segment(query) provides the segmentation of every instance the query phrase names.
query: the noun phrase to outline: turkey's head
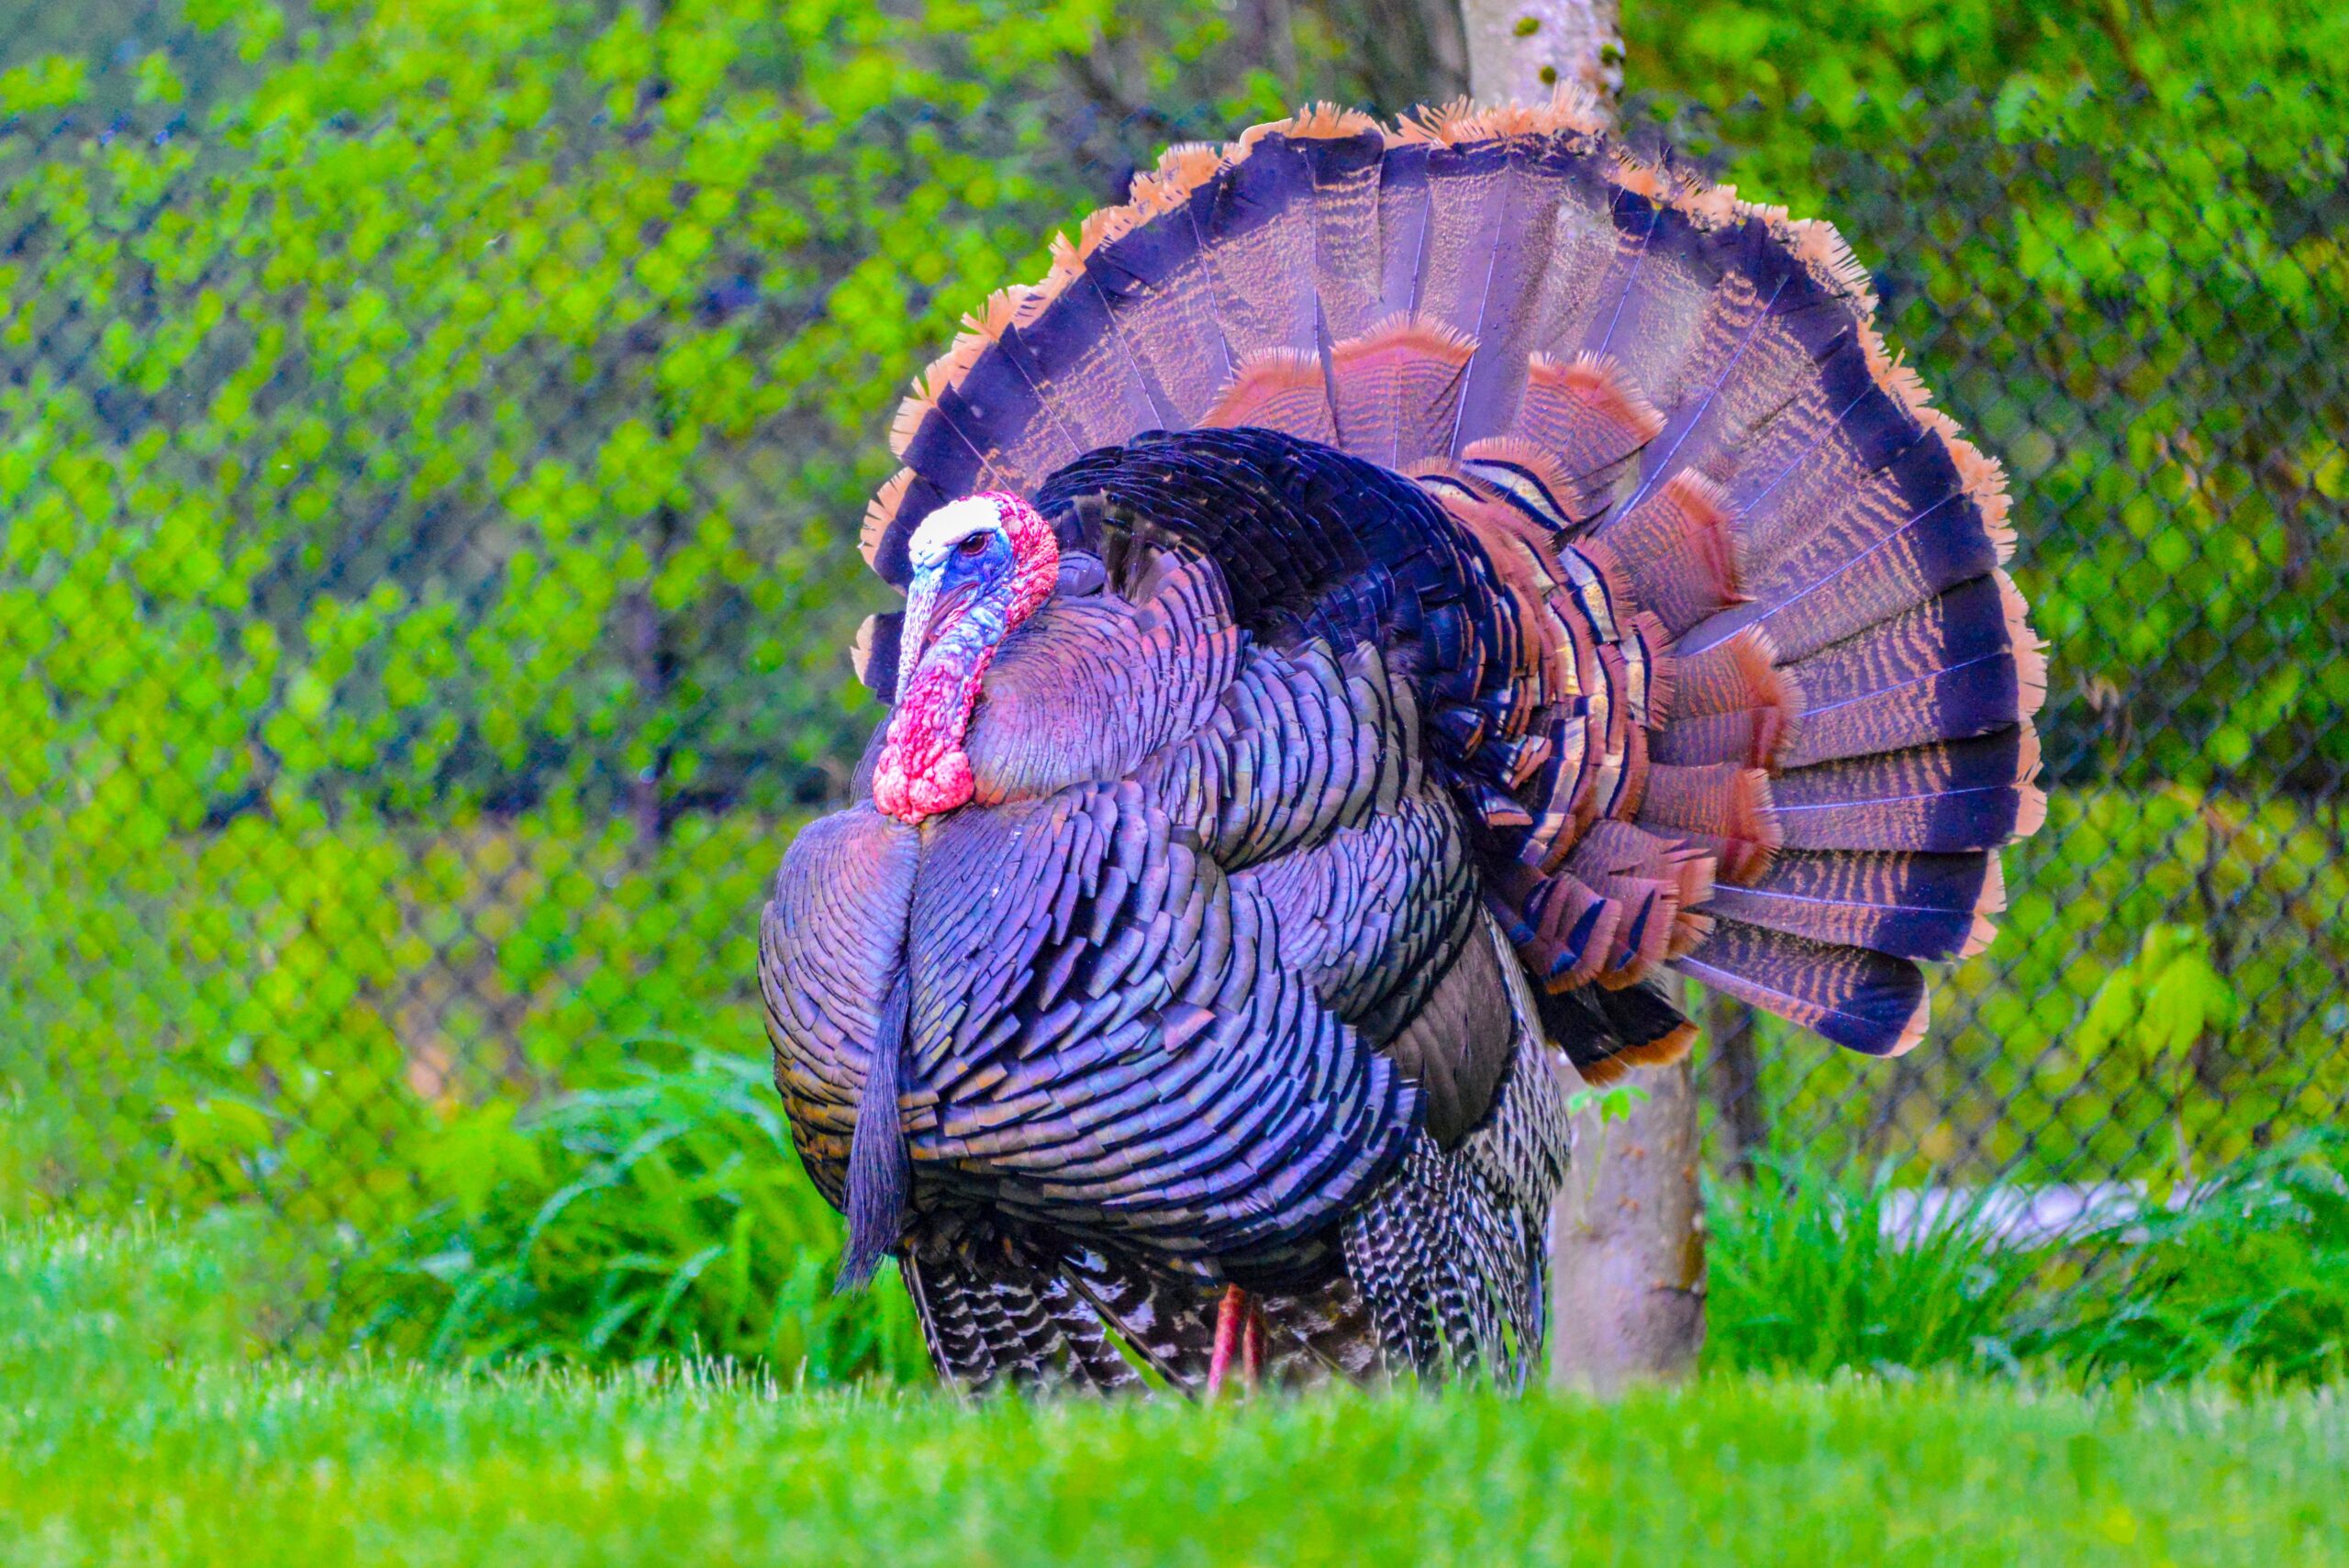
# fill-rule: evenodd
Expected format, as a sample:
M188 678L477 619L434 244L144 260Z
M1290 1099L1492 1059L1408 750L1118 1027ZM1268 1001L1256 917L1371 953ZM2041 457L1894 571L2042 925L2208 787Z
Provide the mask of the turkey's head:
M971 799L974 784L963 740L983 678L1003 639L1052 595L1060 558L1052 529L1027 502L1008 493L989 492L952 501L925 517L909 542L910 580L902 627L896 706L872 781L876 809L910 824L955 808Z

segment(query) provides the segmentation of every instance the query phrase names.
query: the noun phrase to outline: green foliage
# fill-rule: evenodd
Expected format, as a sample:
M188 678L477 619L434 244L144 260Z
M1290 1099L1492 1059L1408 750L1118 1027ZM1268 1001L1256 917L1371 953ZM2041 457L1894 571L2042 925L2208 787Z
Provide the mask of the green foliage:
M2349 1135L2326 1130L2234 1162L2198 1186L2154 1190L2150 1212L2114 1219L2054 1244L2002 1245L1987 1187L1917 1224L1886 1225L1895 1193L1887 1172L1831 1173L1816 1162L1765 1161L1752 1185L1717 1184L1709 1190L1708 1372L2005 1372L2022 1367L2075 1385L2231 1384L2252 1388L2335 1384L2349 1371Z
M654 1033L754 1049L754 913L797 809L840 786L870 713L838 654L875 590L851 547L896 393L988 289L1042 270L1042 240L1171 138L1222 135L1312 92L1398 109L1437 79L1425 6L935 3L352 0L313 6L100 0L0 6L0 651L22 674L0 691L0 1173L10 1206L265 1197L296 1218L387 1229L482 1184L448 1152L569 1083L608 1080L631 1040ZM1887 324L1948 406L2014 470L2021 579L2054 646L2048 828L2010 860L2014 906L1998 946L1954 971L1929 1048L1894 1066L1850 1062L1767 1025L1766 1094L1784 1129L1962 1172L2188 1175L2348 1103L2349 817L2325 792L2349 753L2338 606L2344 486L2342 16L2310 0L2248 7L1684 2L1629 7L1631 81L1670 128L1760 196L1836 216L1881 274ZM473 1279L521 1256L495 1210L456 1208L487 1227Z
M908 1564L1646 1562L1994 1564L2173 1561L2208 1565L2335 1562L2349 1534L2349 1417L2332 1392L2242 1400L2209 1393L2099 1397L1977 1383L1712 1379L1687 1390L1639 1390L1613 1403L1483 1392L1268 1399L1209 1412L1179 1401L991 1401L974 1410L930 1393L780 1395L771 1384L703 1362L604 1377L540 1373L451 1376L416 1367L250 1361L219 1312L240 1267L208 1237L0 1231L0 1537L24 1568L127 1559L161 1564L218 1562L228 1541L240 1565L868 1561Z
M1765 1161L1749 1185L1714 1184L1708 1188L1707 1337L1702 1356L1707 1371L1797 1373L1819 1377L1839 1370L2002 1370L2009 1360L2006 1341L2038 1282L2042 1260L2002 1247L1981 1200L1939 1211L1913 1235L1887 1235L1886 1217L1893 1190L1887 1173L1831 1174L1815 1163Z
M1680 144L1719 158L1746 192L1836 220L1880 280L1886 328L1937 397L2011 472L2021 548L2014 569L2055 652L2047 757L2058 777L2325 790L2349 762L2349 735L2333 720L2349 696L2332 588L2349 570L2349 542L2326 521L2349 493L2349 397L2332 371L2349 337L2349 206L2342 198L2349 140L2349 13L2319 0L2211 8L2167 0L2079 0L2028 7L1987 0L1685 4L1626 7L1631 80Z
M2116 1269L2025 1344L2028 1350L2095 1379L2128 1378L2147 1384L2222 1378L2249 1384L2328 1384L2349 1376L2349 1135L2334 1130L2302 1135L2220 1173L2181 1206L2146 1220Z
M1596 1109L1598 1126L1602 1128L1627 1119L1634 1107L1651 1098L1650 1091L1642 1086L1631 1084L1621 1084L1604 1088L1579 1088L1567 1097L1567 1110L1572 1116Z
M786 1384L834 1384L868 1372L905 1381L928 1375L909 1304L892 1269L865 1292L836 1297L829 1289L841 1245L841 1224L800 1172L775 1094L759 1064L696 1050L667 1068L632 1062L606 1086L565 1095L511 1130L500 1118L473 1118L452 1129L425 1158L422 1180L449 1195L360 1263L345 1292L346 1311L365 1315L362 1339L447 1363L508 1365L545 1362L598 1367L650 1357L714 1356L771 1372Z
M1991 1188L1896 1225L1890 1171L1832 1171L1817 1161L1764 1160L1751 1183L1709 1185L1708 1373L2006 1373L2022 1365L2075 1382L2320 1384L2349 1373L2349 1135L2314 1133L2232 1163L2198 1186L2153 1189L2174 1204L2049 1246L2002 1242ZM610 1365L657 1354L717 1354L801 1382L829 1383L871 1371L902 1381L927 1377L906 1304L891 1274L867 1297L827 1295L841 1241L838 1218L803 1182L760 1070L736 1059L695 1051L670 1069L631 1065L614 1088L571 1095L518 1130L493 1118L451 1131L425 1173L449 1197L365 1264L346 1310L371 1314L363 1338L461 1364Z
M472 1114L495 1116L605 1069L646 1031L752 1048L755 914L797 807L839 788L872 713L841 657L858 615L881 596L852 549L864 496L891 466L884 423L911 372L992 287L1041 271L1049 229L1109 194L1070 92L1034 92L1112 29L1129 51L1181 35L1161 87L1221 85L1237 113L1273 113L1276 96L1229 69L1242 47L1199 6L1122 23L1092 1L879 9L831 0L638 6L428 0L302 8L104 0L95 8L1 6L0 200L0 648L20 676L0 692L0 1051L17 1096L0 1139L15 1206L264 1196L297 1218L389 1226L433 1199L417 1152Z
M16 130L0 139L0 207L13 239L0 333L6 572L0 640L30 668L0 715L10 793L61 807L61 780L110 781L73 808L110 832L185 831L228 812L357 796L399 813L568 797L607 805L650 773L669 802L809 797L840 775L861 708L836 652L871 595L847 546L863 496L889 466L877 433L897 387L986 289L1041 265L1040 237L1114 186L1121 161L1167 135L1217 133L1308 92L1371 91L1338 61L1381 40L1353 7L1310 8L1271 42L1208 6L922 6L902 16L827 0L640 8L433 1L332 8L306 33L198 11L136 73L168 137L50 135L43 116L90 93L85 60L38 54L9 77ZM2327 229L2294 220L2340 173L2326 104L2299 92L2336 68L2338 19L2280 10L2260 28L2165 17L2168 64L2113 59L2110 16L1887 5L1860 17L1705 6L1633 8L1633 78L1672 105L1702 105L1749 185L1807 207L1840 211L1898 279L1895 328L1913 341L1946 328L1976 363L1934 381L2030 484L2028 580L2062 646L2112 651L2080 673L2126 691L2132 665L2235 646L2257 689L2221 678L2162 775L2196 776L2281 749L2336 692L2320 661L2257 658L2320 635L2306 595L2328 578L2325 536L2237 483L2244 462L2282 472L2309 507L2340 496L2336 409L2296 387L2266 427L2225 428L2254 401L2203 346L2338 323L2343 270ZM2116 148L2098 206L2081 213L2074 177L1949 184L1953 126L1916 95L1958 87L1997 101L1971 128L2043 152ZM250 64L188 119L184 81L233 33ZM2071 428L2085 376L2125 384L2128 419ZM2082 503L2132 513L2131 537L2048 538ZM1902 212L1928 189L1965 231L1913 236ZM2152 80L2128 109L2090 88ZM2302 595L2279 622L2266 589L2282 580ZM1122 109L1116 136L1073 131ZM2044 365L2022 350L2073 343Z
M364 804L396 812L554 800L606 801L650 772L669 795L788 800L835 777L862 702L842 684L840 651L868 595L852 543L863 496L890 466L877 427L913 367L1014 263L1039 268L1038 238L1084 197L1012 81L1088 39L1088 11L904 20L835 0L640 8L430 1L348 8L197 124L163 138L48 135L35 112L74 95L75 61L26 66L0 150L0 219L12 238L1 329L1 644L29 671L0 707L6 787L108 834L184 833L235 811ZM68 804L67 780L106 784Z
M1892 146L1918 88L2033 89L2054 93L2132 86L2144 94L2147 117L2211 111L2188 107L2203 89L2341 78L2349 24L2337 10L2310 0L2273 0L2221 12L2176 0L2062 0L2023 7L1993 0L1866 0L1849 6L1824 0L1775 0L1765 6L1728 0L1660 0L1625 7L1628 78L1642 86L1722 106L1751 102L1753 113Z
M2186 926L2162 922L2147 929L2135 959L2112 970L2096 994L2074 1040L2076 1050L2089 1055L2126 1040L2149 1070L2183 1058L2209 1026L2222 1026L2234 1016L2233 990L2210 966L2210 933Z

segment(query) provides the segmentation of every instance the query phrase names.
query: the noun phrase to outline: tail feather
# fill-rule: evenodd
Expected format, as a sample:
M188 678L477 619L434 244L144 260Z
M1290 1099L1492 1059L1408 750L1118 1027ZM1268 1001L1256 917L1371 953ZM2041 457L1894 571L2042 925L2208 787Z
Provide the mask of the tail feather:
M918 382L915 394L901 410L893 429L893 446L905 464L931 481L938 492L949 496L974 490L1019 484L1024 476L992 461L993 443L989 432L974 424L974 413L952 385L935 387ZM901 512L890 521L891 530L910 533L911 525Z
M1684 472L1640 499L1596 532L1584 552L1596 558L1602 550L1625 575L1636 602L1657 617L1675 636L1741 599L1726 497L1716 484L1693 472Z
M1308 439L1335 444L1336 428L1321 363L1317 357L1297 350L1282 349L1263 351L1245 361L1231 387L1197 421L1200 426L1231 428L1249 426L1275 429Z
M1213 284L1187 213L1184 167L1180 159L1165 159L1156 172L1136 178L1133 208L1160 217L1099 246L1087 260L1087 272L1114 313L1130 353L1159 391L1169 413L1168 428L1180 428L1195 421L1233 379L1238 359L1226 340L1215 308Z
M2043 796L2035 784L2039 746L2032 729L2015 725L1982 737L1829 762L1784 772L1774 782L1774 810L1787 848L1809 850L1949 851L1994 848L2035 829L2043 814Z
M1419 310L1420 277L1431 224L1428 145L1390 145L1382 163L1377 209L1380 252L1378 319L1409 318Z
M1776 856L1767 873L1747 885L1720 885L1709 907L1715 916L1840 946L1860 947L1910 959L1944 959L1961 955L1976 940L1980 924L2004 903L1996 858L1986 852L1943 854L1871 852L1846 854L1787 851Z
M1723 270L1702 233L1672 204L1677 186L1638 164L1625 163L1620 173L1626 183L1613 202L1620 250L1583 341L1570 347L1619 359L1630 379L1663 407L1674 403L1682 368Z
M1811 367L1820 329L1846 317L1834 295L1818 297L1801 261L1762 224L1724 220L1710 243L1727 264L1708 294L1676 362L1655 371L1645 385L1672 414L1649 450L1632 507L1661 486L1688 473L1732 474L1754 433L1772 425L1815 379ZM1703 212L1698 218L1699 229L1716 215Z
M1618 987L1598 986L1544 994L1537 997L1537 1007L1543 1026L1584 1079L1597 1085L1620 1080L1628 1067L1666 1065L1686 1056L1695 1037L1695 1027L1651 984L1634 984Z
M1704 840L1720 858L1720 873L1724 881L1745 881L1771 860L1782 842L1783 828L1776 811L1769 773L1761 769L1723 762L1696 766L1665 764L1651 766L1638 821L1650 828L1670 829Z
M2023 622L2020 597L2002 572L1965 583L1806 659L1797 667L1804 694L1798 740L1778 760L1787 767L1913 748L1934 740L1973 738L2026 721L2044 700L2045 659Z
M1004 320L993 329L1000 352L991 356L1018 373L1019 385L1030 392L1048 418L1053 450L1046 473L1068 460L1061 452L1074 454L1097 443L1100 430L1113 427L1137 407L1131 387L1141 387L1141 403L1157 417L1161 408L1149 385L1129 361L1123 374L1107 375L1098 363L1072 361L1057 341L1058 316L1025 332L1013 320ZM992 426L999 428L1007 422L999 408L1008 406L1008 399L992 399L972 389L980 384L976 367L963 387L966 402L984 412ZM1117 356L1127 357L1122 342L1112 339ZM1081 280L1071 286L1090 289L1090 283ZM1033 467L1033 461L1022 461L1021 467ZM1019 301L1009 301L1016 315ZM990 322L983 317L982 333Z
M1457 154L1464 163L1481 161L1488 155L1497 164L1474 206L1473 225L1460 229L1464 238L1453 304L1442 315L1480 346L1465 382L1448 452L1458 454L1478 440L1507 434L1526 384L1528 363L1542 323L1524 303L1537 295L1555 255L1554 230L1564 191L1541 166L1542 142L1522 139L1487 144L1489 155ZM1471 182L1459 177L1441 183L1440 189L1453 190Z
M1245 135L1215 174L1192 194L1190 208L1202 238L1223 335L1242 360L1273 350L1311 350L1318 317L1314 293L1316 238L1312 204L1313 171L1296 143L1269 127L1264 134Z
M1429 153L1428 220L1415 289L1416 311L1423 317L1442 323L1465 339L1476 339L1488 325L1487 309L1497 257L1502 244L1501 227L1509 211L1508 156L1505 144L1488 141L1458 146L1434 146Z
M1314 289L1320 315L1320 332L1330 342L1365 333L1380 316L1378 199L1385 139L1376 122L1367 116L1325 106L1303 116L1292 129L1311 172L1314 232Z
M1553 225L1552 261L1525 312L1534 326L1529 340L1543 360L1553 364L1574 363L1592 337L1604 310L1610 310L1620 291L1617 262L1625 253L1625 237L1617 217L1613 160L1601 144L1568 138L1553 139L1542 156L1542 167L1559 183L1564 194Z
M1620 362L1607 355L1582 354L1562 362L1538 354L1529 361L1526 384L1513 428L1518 439L1554 454L1575 489L1570 518L1582 522L1602 515L1613 498L1613 479L1663 427L1663 416L1624 373Z
M1065 424L1081 432L1085 448L1122 439L1135 428L1156 423L1161 415L1114 320L1109 303L1093 282L1086 265L1089 250L1063 248L1056 252L1055 272L1061 284L1049 309L1015 322L1005 330L1027 363L1029 376L1059 411ZM993 430L1004 421L993 410L972 406L968 413Z
M1722 917L1702 950L1677 962L1684 971L1710 986L1809 1029L1827 1039L1866 1055L1900 1055L1921 1040L1929 1018L1928 995L1921 972L1909 960L1865 949L1833 945Z
M1336 346L1332 358L1332 380L1337 395L1336 424L1343 448L1398 469L1446 449L1464 373L1475 345L1438 323L1393 317L1362 337Z

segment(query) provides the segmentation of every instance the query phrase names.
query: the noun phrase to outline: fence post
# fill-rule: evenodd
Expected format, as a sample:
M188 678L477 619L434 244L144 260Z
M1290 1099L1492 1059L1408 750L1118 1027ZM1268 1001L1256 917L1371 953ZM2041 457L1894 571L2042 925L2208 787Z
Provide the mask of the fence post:
M1727 995L1712 995L1706 1009L1704 1037L1725 1171L1741 1178L1751 1175L1756 1154L1767 1146L1769 1132L1767 1108L1763 1099L1755 1045L1755 1016L1749 1005Z

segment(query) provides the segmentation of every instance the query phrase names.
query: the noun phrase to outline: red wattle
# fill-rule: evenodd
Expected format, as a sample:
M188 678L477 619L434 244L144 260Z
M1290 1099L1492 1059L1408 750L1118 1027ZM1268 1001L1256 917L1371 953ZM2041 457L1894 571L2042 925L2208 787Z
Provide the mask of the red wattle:
M992 663L994 647L982 648L966 673L946 665L923 665L909 692L901 695L873 776L873 798L878 811L909 823L957 808L970 800L975 789L969 759L962 745L985 670Z
M975 785L963 740L996 645L989 641L970 657L967 668L957 668L952 653L931 649L899 697L872 780L873 803L885 814L911 824L957 808L972 800ZM1024 499L1006 493L989 493L974 498L990 503L1015 551L1010 599L1002 620L1002 636L1018 627L1051 596L1057 580L1060 550L1051 527ZM928 650L967 611L967 604L939 605L933 624L922 631Z

